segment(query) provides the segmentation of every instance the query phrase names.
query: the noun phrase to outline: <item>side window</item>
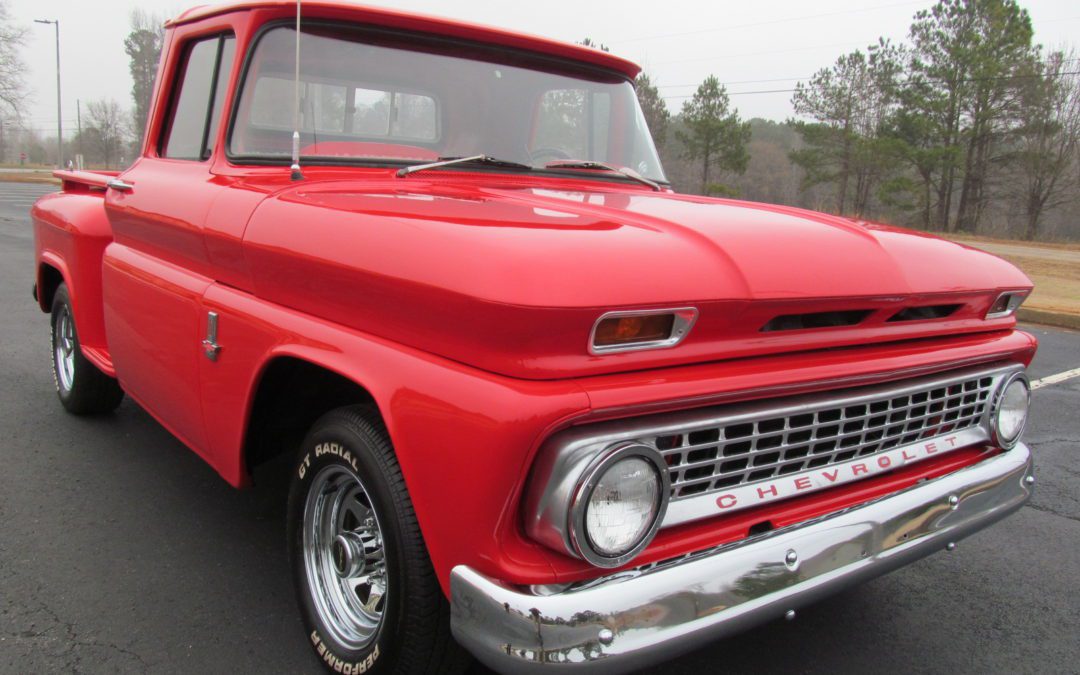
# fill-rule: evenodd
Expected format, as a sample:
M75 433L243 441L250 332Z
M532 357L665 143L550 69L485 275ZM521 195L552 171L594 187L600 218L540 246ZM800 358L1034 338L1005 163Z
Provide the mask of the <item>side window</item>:
M288 129L292 123L293 115L294 85L292 81L287 79L271 77L260 77L255 85L250 117L252 123L259 126Z
M392 136L432 141L437 137L437 121L435 101L430 97L416 94L396 93L394 96Z
M178 159L203 160L210 156L215 135L220 119L227 86L227 80L235 53L235 39L231 36L218 36L196 42L189 48L176 85L173 110L161 151L163 156Z
M320 82L301 82L301 129L307 131L342 133L345 128L346 119L347 89L345 85ZM255 84L254 97L250 119L256 126L291 130L293 122L294 90L294 80L275 77L260 77Z
M345 86L326 83L309 83L306 87L305 105L306 103L305 127L313 127L318 132L343 132L345 127L347 90Z
M587 92L581 89L548 90L541 98L537 118L537 123L532 150L557 150L574 159L588 159L588 143L589 127L587 117Z
M326 82L301 82L301 130L306 132L327 133L349 136L360 136L411 140L434 141L438 134L436 101L430 96L366 88ZM264 128L292 129L293 80L269 76L258 78L255 84L250 119L254 126Z
M228 84L235 53L235 39L231 36L225 36L221 42L221 51L216 76L216 85L210 115L208 132L206 138L206 146L202 155L203 160L209 157L212 153L218 128L221 121L222 111L227 93Z
M354 92L352 129L355 134L366 136L385 136L389 134L391 99L390 92L361 88L356 88Z
M574 159L592 159L608 157L608 139L611 115L611 104L610 93L594 93L581 89L549 90L541 97L537 117L537 125L531 150L549 149L559 151Z

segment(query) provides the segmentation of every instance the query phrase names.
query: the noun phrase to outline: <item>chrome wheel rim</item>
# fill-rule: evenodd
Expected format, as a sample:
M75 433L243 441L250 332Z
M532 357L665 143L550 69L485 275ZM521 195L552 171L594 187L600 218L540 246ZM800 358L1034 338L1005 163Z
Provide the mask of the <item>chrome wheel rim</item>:
M62 306L58 312L54 329L53 339L54 347L54 366L59 386L66 392L72 389L74 378L75 356L76 345L74 331L74 324L68 306Z
M315 609L322 624L335 641L350 650L362 649L374 640L382 623L388 590L381 528L368 494L358 476L346 466L334 465L324 468L314 477L306 499L303 521L303 554L306 578Z

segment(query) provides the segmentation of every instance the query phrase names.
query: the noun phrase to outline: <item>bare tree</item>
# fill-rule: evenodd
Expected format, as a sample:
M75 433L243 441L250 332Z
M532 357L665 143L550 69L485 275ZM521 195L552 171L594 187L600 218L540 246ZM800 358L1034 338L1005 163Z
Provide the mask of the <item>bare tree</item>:
M1016 134L1016 166L1021 174L1012 182L1014 195L1022 206L1025 216L1024 238L1030 240L1037 238L1041 219L1046 212L1077 198L1075 187L1069 184L1070 170L1080 150L1080 79L1074 67L1078 60L1075 50L1053 52L1038 66L1039 72L1029 79L1022 94L1021 125Z
M0 0L0 114L17 118L21 115L27 92L24 76L26 70L20 53L26 42L26 29L12 24L6 0Z
M108 168L118 159L122 150L125 136L128 132L127 123L128 117L118 103L112 99L102 99L87 102L86 127L87 143L97 159Z

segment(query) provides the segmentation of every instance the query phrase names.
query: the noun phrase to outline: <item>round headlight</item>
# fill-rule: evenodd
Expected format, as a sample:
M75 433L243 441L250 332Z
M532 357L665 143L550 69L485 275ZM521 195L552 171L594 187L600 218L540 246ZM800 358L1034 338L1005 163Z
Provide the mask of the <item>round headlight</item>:
M612 557L622 555L635 546L651 526L659 506L660 482L652 463L638 457L632 457L616 462L602 475L589 497L585 513L586 533L593 548L602 555Z
M666 466L658 453L650 447L634 443L611 447L600 456L579 487L574 530L575 547L583 558L601 567L616 567L636 556L651 540L666 509L668 485Z
M1027 379L1024 375L1018 373L1006 382L999 394L993 412L993 426L996 443L1005 448L1011 448L1017 441L1025 428L1030 402L1030 391Z

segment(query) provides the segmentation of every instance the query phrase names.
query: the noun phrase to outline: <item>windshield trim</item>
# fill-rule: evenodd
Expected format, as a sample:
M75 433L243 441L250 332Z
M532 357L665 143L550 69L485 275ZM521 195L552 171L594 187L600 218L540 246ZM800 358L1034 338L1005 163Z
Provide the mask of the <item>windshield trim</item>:
M616 172L600 172L595 169L558 169L554 170L541 167L524 167L520 168L473 163L464 165L458 164L438 168L439 172L504 174L515 175L533 175L545 178L573 178L622 184L645 185L627 175ZM323 157L315 155L301 155L302 166L327 167L341 167L398 169L428 163L424 161L363 157ZM235 157L244 163L235 166L276 167L289 167L291 158L268 157L255 155L244 155ZM670 180L650 179L651 181L665 187L671 187Z
M616 78L634 86L634 79L619 71L591 64L524 49L488 44L476 41L416 31L412 31L355 22L344 22L321 19L312 19L303 21L301 28L330 28L363 36L399 38L441 48L468 47L495 57L502 55L517 56L537 65L546 65L569 73ZM282 161L287 167L291 161L290 156L283 159L237 154L232 153L232 140L239 112L240 99L250 73L255 51L267 33L277 28L295 28L294 19L279 19L265 22L254 34L246 47L241 69L231 97L225 137L222 145L223 155L228 162L236 166L250 165L261 166L272 165ZM334 164L350 165L371 160L358 158L335 158ZM397 161L385 160L385 166L401 166Z

